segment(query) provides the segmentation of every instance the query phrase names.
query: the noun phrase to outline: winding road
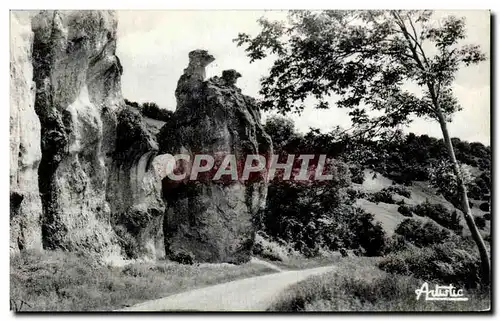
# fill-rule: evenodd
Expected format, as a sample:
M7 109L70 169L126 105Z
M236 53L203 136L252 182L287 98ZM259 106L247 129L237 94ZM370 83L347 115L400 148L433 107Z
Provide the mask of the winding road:
M293 271L284 271L267 275L247 278L207 287L188 291L163 298L149 301L119 310L120 312L131 311L265 311L284 289L310 276L324 273L333 270L334 266L329 266L303 270Z

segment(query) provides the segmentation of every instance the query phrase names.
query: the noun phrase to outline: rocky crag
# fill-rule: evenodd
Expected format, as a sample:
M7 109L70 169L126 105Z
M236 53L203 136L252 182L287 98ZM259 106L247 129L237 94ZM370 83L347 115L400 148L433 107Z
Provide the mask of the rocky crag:
M11 16L10 63L10 90L11 94L10 113L10 248L18 250L26 248L31 249L38 249L42 248L41 239L41 227L39 223L42 217L42 208L38 185L38 168L42 156L40 144L40 122L34 110L35 92L35 85L33 81L32 50L33 36L30 23L30 16L26 14L20 14L13 12Z
M258 175L249 181L233 180L218 180L206 179L173 181L167 177L162 179L163 197L168 205L165 217L164 229L166 253L171 257L188 256L196 261L211 262L230 262L239 263L249 260L256 229L256 223L260 211L264 206L267 193L267 183L265 175ZM179 80L176 92L177 108L172 118L162 129L158 136L161 153L190 155L192 161L197 154L220 155L234 154L240 166L248 154L257 154L268 156L272 154L272 142L260 123L259 107L255 100L242 94L240 89L236 87L236 79L242 75L233 70L224 71L221 78L215 77L205 81L205 67L215 59L204 50L195 50L189 54L189 64Z
M12 12L11 18L10 71L11 75L10 140L10 241L11 253L27 250L56 249L83 252L103 259L122 258L156 258L190 251L195 261L216 262L242 262L248 260L254 236L254 220L265 203L267 185L263 176L255 177L251 182L181 182L172 185L165 177L165 153L174 154L184 150L190 153L233 153L239 158L251 153L271 154L271 140L261 127L257 102L236 88L237 71L225 71L222 76L205 81L205 68L214 58L204 51L193 51L190 56L190 63L180 80L176 94L178 105L174 117L165 125L157 136L149 131L139 111L127 107L121 94L120 81L123 69L115 53L117 22L115 13L108 11L56 11Z
M155 141L144 128L139 115L133 115L124 106L120 85L122 70L119 59L115 56L117 20L113 11L43 11L39 12L12 12L11 23L11 201L11 252L26 249L57 249L83 251L105 257L120 256L155 255L155 235L163 232L157 225L163 214L164 205L160 197L160 185L149 165L158 148Z

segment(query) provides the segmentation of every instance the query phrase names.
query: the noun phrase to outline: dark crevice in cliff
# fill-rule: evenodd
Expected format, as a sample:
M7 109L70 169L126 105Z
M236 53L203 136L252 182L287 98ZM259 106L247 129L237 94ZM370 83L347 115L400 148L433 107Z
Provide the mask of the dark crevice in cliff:
M54 174L61 160L67 152L68 142L68 137L63 120L57 111L58 107L52 96L53 90L50 78L52 72L53 60L52 48L54 44L53 41L57 36L58 30L56 29L55 22L58 13L54 11L52 19L52 27L49 40L43 39L44 35L42 34L45 30L34 29L33 50L33 79L37 87L35 98L35 111L39 118L41 125L41 142L42 158L38 170L39 189L43 207L42 226L42 240L44 248L51 249L57 248L59 244L59 240L66 232L63 225L58 222L57 208L54 206L57 193L53 187Z

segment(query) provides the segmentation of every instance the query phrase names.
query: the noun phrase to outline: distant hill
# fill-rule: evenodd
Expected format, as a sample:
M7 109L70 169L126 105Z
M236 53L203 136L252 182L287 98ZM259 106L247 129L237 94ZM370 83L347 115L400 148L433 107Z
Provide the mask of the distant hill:
M364 198L361 198L356 201L357 206L374 215L375 220L381 223L384 229L388 235L392 235L397 227L406 217L398 212L399 204L389 204L381 202L377 204ZM433 204L442 204L451 211L458 210L441 195L437 196L437 192L434 188L430 187L428 182L422 181L414 181L408 188L411 192L411 197L407 198L399 195L394 195L394 199L398 200L402 200L409 205L415 205L423 203L427 201ZM368 194L378 192L383 189L394 185L394 182L381 174L369 169L364 170L364 182L360 184L353 183L353 188ZM479 205L483 201L475 200L470 200L473 205L472 210L474 217L482 217L486 212L480 210ZM469 235L470 233L467 228L464 220L460 212L460 224L464 227L463 231L463 235ZM481 232L484 237L490 234L490 221L486 221L486 227ZM425 221L432 220L426 217L420 217L413 214L414 219Z

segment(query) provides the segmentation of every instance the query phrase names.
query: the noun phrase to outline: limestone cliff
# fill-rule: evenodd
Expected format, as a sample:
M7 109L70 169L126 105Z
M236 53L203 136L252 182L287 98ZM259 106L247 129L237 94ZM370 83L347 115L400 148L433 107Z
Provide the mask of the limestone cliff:
M128 123L127 117L123 117L124 106L120 85L122 66L115 54L117 21L114 11L44 11L28 13L21 27L12 28L11 75L11 163L11 208L11 237L14 250L34 246L42 241L44 248L85 251L105 256L126 254L130 256L154 255L151 227L156 225L158 220L156 211L163 212L163 207L149 161L157 151L153 137L148 140L140 118ZM123 136L130 134L123 131L124 126L132 126L138 138L142 139L140 147L123 141ZM140 215L140 226L123 224L125 217L133 219ZM12 26L21 25L18 19L12 19Z
M175 182L166 177L162 180L163 196L168 205L164 226L166 253L175 259L180 253L191 254L196 261L211 262L231 262L240 263L248 260L255 236L255 219L264 205L267 192L267 182L262 174L249 181L231 180L186 180ZM255 100L242 94L240 89L235 86L236 80L240 75L234 71L225 71L222 78L215 77L205 81L204 68L215 59L205 51L197 50L190 53L190 63L179 80L176 92L177 108L171 120L165 124L158 136L161 153L178 154L182 153L190 155L192 160L196 154L208 154L213 156L220 154L233 154L239 162L244 161L247 154L258 154L268 156L272 154L272 142L260 123L258 105Z
M15 252L20 249L41 249L41 229L40 222L42 210L38 187L38 167L41 159L40 138L40 122L34 110L35 92L35 86L33 80L33 68L31 62L32 54L31 49L33 38L33 34L31 30L31 18L28 12L15 12L11 15L10 72L10 88L11 94L10 117L10 234L10 249Z
M126 107L120 89L122 67L115 53L117 22L114 11L36 11L38 12L11 12L11 41L10 172L11 194L10 234L12 252L27 249L59 249L82 252L102 258L123 257L133 258L170 256L190 251L198 262L242 262L248 260L255 235L255 219L265 203L267 184L264 176L258 175L247 181L186 181L174 184L165 178L164 155L157 156L160 144L162 153L180 153L234 154L240 162L249 154L271 155L272 150L271 140L262 128L257 101L240 93L235 80L242 75L233 70L225 71L222 76L205 81L205 67L215 59L205 51L195 51L190 54L190 63L180 80L176 93L178 104L174 117L168 121L157 136L151 132L139 112Z
M141 256L160 257L164 255L163 236L162 223L163 225L164 204L161 198L161 181L151 164L158 151L158 147L155 137L146 129L146 125L138 111L124 108L118 114L118 119L115 149L113 157L113 165L110 173L107 193L112 213L120 213L113 216L113 225L120 239L120 243L128 257L136 258Z

